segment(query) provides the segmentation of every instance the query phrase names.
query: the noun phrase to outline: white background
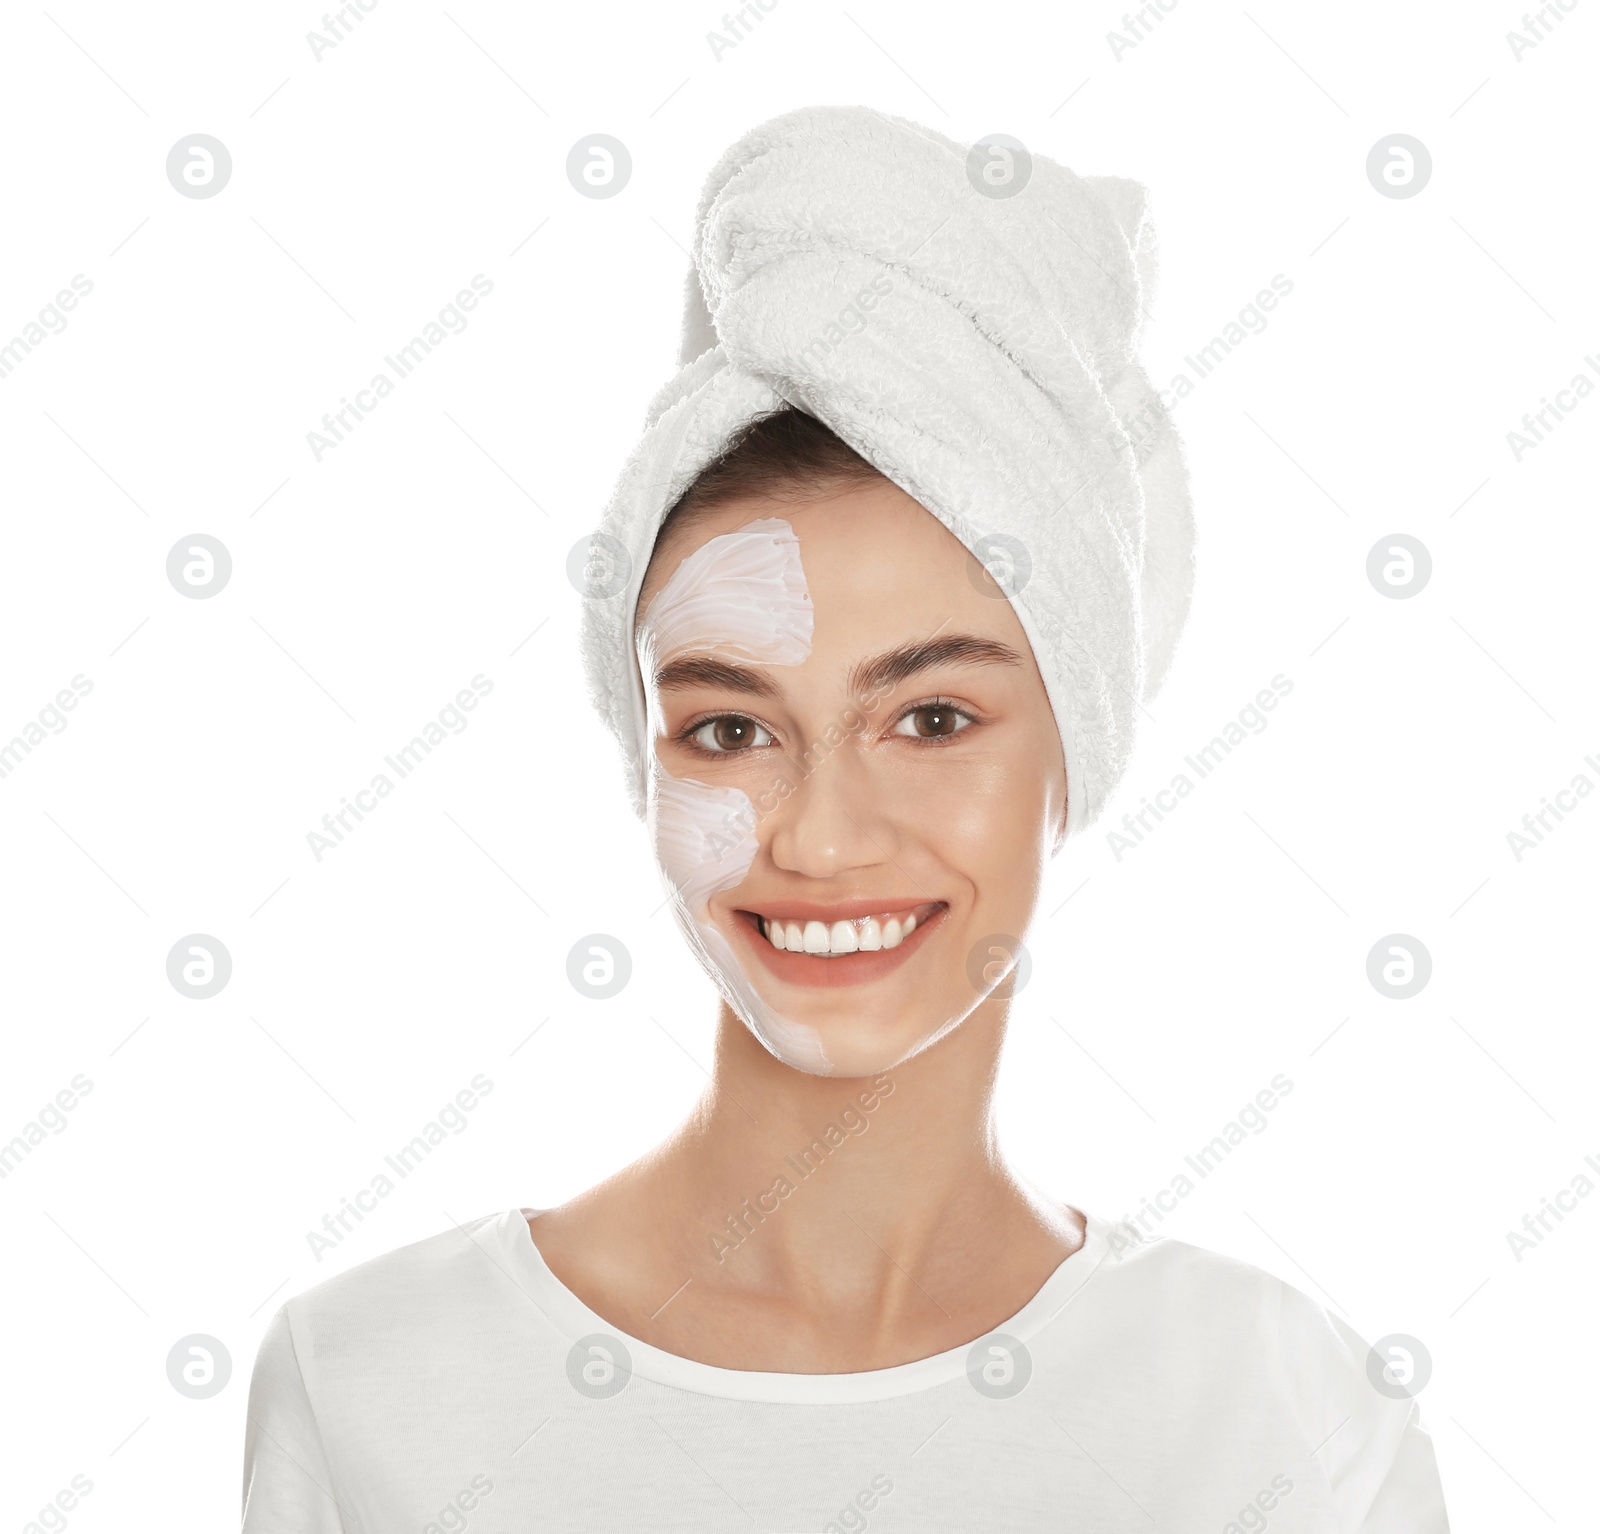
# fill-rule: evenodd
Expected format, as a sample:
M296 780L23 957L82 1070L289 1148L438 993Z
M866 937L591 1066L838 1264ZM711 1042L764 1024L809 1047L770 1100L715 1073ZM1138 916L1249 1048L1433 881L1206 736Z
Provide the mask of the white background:
M1505 435L1600 352L1593 284L1596 11L1583 3L1518 62L1519 4L1215 8L1184 0L1118 60L1118 6L778 5L718 61L713 3L420 7L384 0L317 62L313 6L51 4L5 21L3 345L80 272L94 291L0 383L5 553L0 566L0 741L14 735L80 673L94 690L0 782L5 972L0 1139L19 1132L79 1072L94 1088L4 1181L3 1528L19 1529L77 1473L93 1481L72 1529L220 1528L237 1518L245 1390L258 1336L278 1302L337 1270L485 1211L560 1202L653 1144L702 1088L714 1000L673 929L611 745L581 692L568 550L593 527L651 393L672 371L695 196L721 149L768 115L813 102L866 102L966 140L1002 131L1082 172L1130 175L1150 186L1164 257L1146 360L1163 385L1279 272L1294 291L1180 406L1201 530L1194 616L1116 802L1054 865L1003 1073L1003 1132L1014 1158L1052 1193L1109 1217L1132 1213L1280 1071L1295 1089L1160 1230L1262 1265L1337 1309L1369 1340L1403 1332L1433 1356L1423 1402L1457 1531L1584 1525L1590 1517L1600 1197L1589 1197L1519 1263L1505 1234L1599 1156L1592 940L1600 801L1586 799L1519 863L1506 836L1600 752L1593 666L1594 398L1517 462ZM1104 835L1282 672L1291 695L1145 842L1118 860ZM434 1156L320 1263L306 1237L479 1072L494 1087ZM319 863L306 836L480 672L494 689L447 742ZM320 463L306 435L480 272L493 294ZM595 931L626 943L634 978L614 1001L586 1001L566 981L567 950ZM564 174L569 147L599 131L629 146L633 180L612 200L579 197ZM164 175L169 148L198 131L229 147L233 177L214 199L180 197ZM168 949L191 932L222 940L234 974L212 1000L183 998L165 978ZM234 573L217 597L190 601L166 580L167 551L194 532L222 540ZM1369 149L1399 131L1427 144L1433 178L1415 198L1381 197L1364 172ZM1396 1002L1368 983L1367 952L1391 932L1419 938L1434 962L1426 989ZM167 1384L168 1349L193 1332L225 1343L234 1377L208 1401ZM1397 531L1427 545L1433 578L1405 601L1368 583L1367 551Z

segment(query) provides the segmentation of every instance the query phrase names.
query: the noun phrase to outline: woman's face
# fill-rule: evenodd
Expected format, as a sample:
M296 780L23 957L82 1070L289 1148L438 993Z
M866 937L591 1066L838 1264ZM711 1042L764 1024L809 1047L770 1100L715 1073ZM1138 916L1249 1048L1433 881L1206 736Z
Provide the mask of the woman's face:
M878 477L802 502L745 501L702 514L658 550L641 595L637 640L654 748L648 804L652 838L686 935L733 1009L777 1058L813 1074L854 1077L885 1071L919 1052L965 1019L1003 980L1034 912L1044 865L1065 821L1066 781L1058 732L1032 652L1010 603L960 542L914 499Z

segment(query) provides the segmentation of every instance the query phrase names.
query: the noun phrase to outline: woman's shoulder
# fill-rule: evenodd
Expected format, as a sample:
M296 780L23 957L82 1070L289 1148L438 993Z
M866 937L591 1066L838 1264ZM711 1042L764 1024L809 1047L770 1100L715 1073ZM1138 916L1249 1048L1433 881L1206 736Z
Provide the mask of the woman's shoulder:
M1177 1239L1143 1236L1131 1226L1108 1225L1096 1286L1117 1317L1129 1354L1143 1356L1150 1374L1177 1396L1192 1382L1207 1412L1225 1420L1231 1412L1293 1422L1305 1455L1326 1479L1332 1501L1355 1527L1367 1510L1406 1511L1405 1527L1432 1531L1446 1526L1432 1447L1417 1402L1432 1365L1421 1341L1395 1331L1368 1340L1325 1293L1320 1299L1250 1262Z
M1169 1236L1148 1237L1126 1224L1104 1226L1103 1256L1090 1286L1136 1347L1168 1360L1180 1373L1193 1368L1209 1389L1234 1388L1300 1417L1312 1435L1331 1430L1344 1418L1380 1433L1398 1433L1401 1423L1416 1416L1416 1395L1427 1381L1428 1355L1423 1343L1383 1326L1365 1337L1330 1294L1315 1296L1249 1261Z
M515 1302L523 1292L512 1243L521 1212L514 1210L485 1214L361 1262L309 1286L285 1301L280 1313L296 1344L321 1359L351 1348L380 1346L388 1337L403 1337L411 1347L429 1331L456 1330L481 1324L487 1313Z
M1303 1293L1298 1288L1262 1267L1212 1247L1200 1245L1172 1235L1145 1233L1130 1221L1096 1220L1108 1269L1125 1273L1132 1284L1169 1287L1175 1284L1196 1288L1212 1299L1233 1295L1255 1301Z
M1182 1326L1201 1321L1222 1347L1237 1346L1240 1328L1248 1328L1263 1344L1281 1350L1285 1364L1305 1364L1318 1352L1330 1363L1365 1376L1370 1349L1328 1295L1319 1300L1286 1280L1248 1261L1170 1236L1147 1236L1127 1222L1103 1224L1103 1277L1112 1280L1102 1287L1148 1315Z

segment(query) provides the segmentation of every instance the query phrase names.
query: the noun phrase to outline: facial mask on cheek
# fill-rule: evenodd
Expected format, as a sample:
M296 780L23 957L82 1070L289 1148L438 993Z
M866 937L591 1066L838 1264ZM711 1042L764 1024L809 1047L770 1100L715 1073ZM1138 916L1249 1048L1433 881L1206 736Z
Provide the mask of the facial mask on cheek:
M795 535L788 522L771 517L710 540L686 559L651 603L639 627L638 648L641 675L649 680L659 665L678 651L691 650L768 665L798 665L811 654L812 610ZM744 791L670 776L652 751L647 818L657 859L673 894L674 914L691 948L731 1008L775 1058L811 1074L830 1074L829 1062L814 1029L782 1017L760 997L728 939L711 918L709 900L742 883L759 849L754 805ZM649 739L658 741L665 729L649 687Z
M658 860L672 889L674 914L691 948L735 1013L775 1057L796 1068L814 1074L830 1074L829 1062L814 1029L781 1017L757 992L727 938L711 918L708 905L713 896L741 884L758 850L753 803L741 789L715 787L657 772L653 775L648 817Z

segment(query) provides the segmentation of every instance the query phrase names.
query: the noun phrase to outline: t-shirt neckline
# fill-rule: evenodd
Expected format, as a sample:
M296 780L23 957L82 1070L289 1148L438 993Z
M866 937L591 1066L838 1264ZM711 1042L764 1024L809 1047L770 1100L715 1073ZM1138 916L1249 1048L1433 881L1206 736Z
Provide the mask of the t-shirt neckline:
M1110 1251L1108 1224L1086 1211L1084 1242L1055 1268L1043 1284L1015 1315L973 1341L919 1360L870 1371L824 1374L747 1371L723 1368L667 1352L619 1330L597 1314L555 1276L533 1239L527 1219L543 1210L514 1208L501 1215L499 1235L538 1306L571 1343L599 1335L623 1344L633 1376L706 1396L771 1403L842 1404L883 1400L927 1390L966 1376L973 1347L999 1334L1026 1344L1048 1326L1102 1265Z

